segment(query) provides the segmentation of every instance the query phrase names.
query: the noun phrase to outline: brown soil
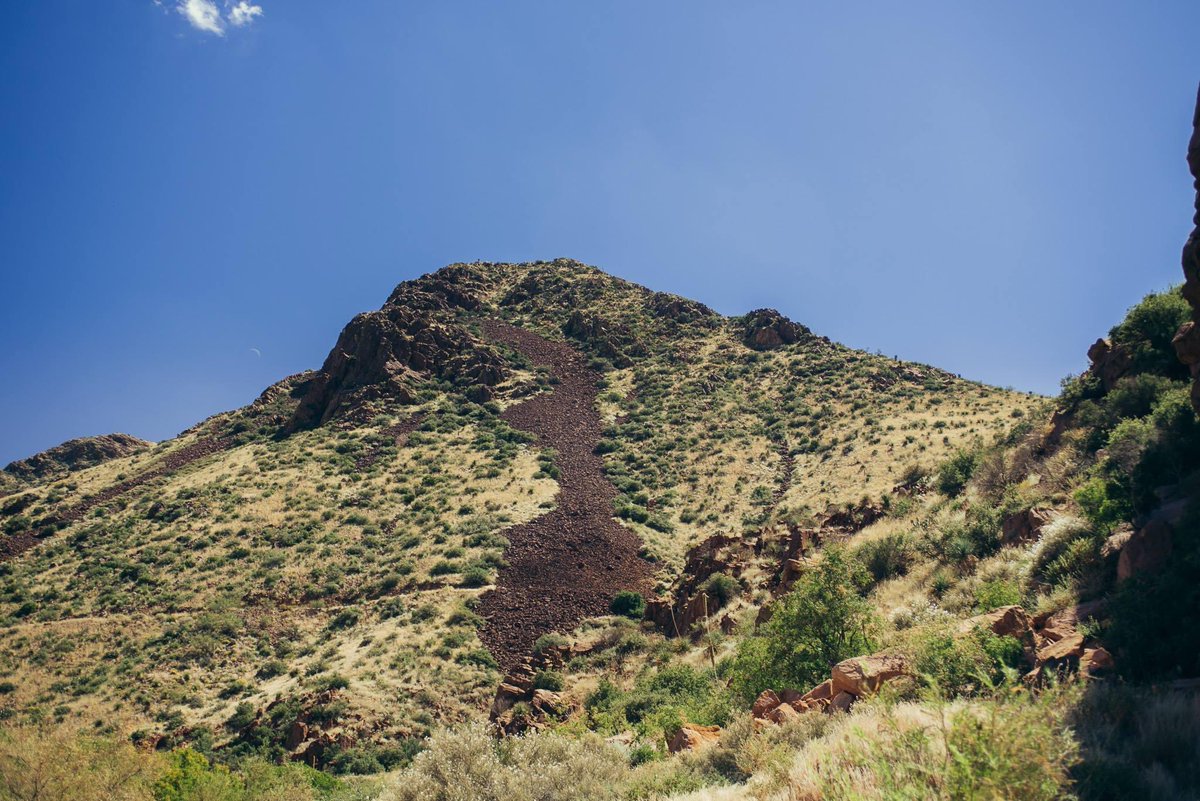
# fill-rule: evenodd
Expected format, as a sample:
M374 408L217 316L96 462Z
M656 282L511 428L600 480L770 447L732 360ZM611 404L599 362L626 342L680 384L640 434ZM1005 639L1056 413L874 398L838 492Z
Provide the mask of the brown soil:
M555 463L560 471L556 510L502 532L511 543L504 553L508 565L500 571L496 588L483 596L480 611L486 622L480 637L504 669L514 668L529 653L538 636L554 631L568 632L586 617L607 614L613 594L624 589L646 592L652 567L637 555L642 545L638 536L612 519L612 502L617 492L602 471L602 460L593 451L602 434L602 422L595 406L597 374L586 366L580 354L570 346L497 321L484 321L481 327L489 338L512 347L535 365L548 367L557 383L549 394L536 396L507 409L502 416L511 426L537 434L539 446L556 449Z

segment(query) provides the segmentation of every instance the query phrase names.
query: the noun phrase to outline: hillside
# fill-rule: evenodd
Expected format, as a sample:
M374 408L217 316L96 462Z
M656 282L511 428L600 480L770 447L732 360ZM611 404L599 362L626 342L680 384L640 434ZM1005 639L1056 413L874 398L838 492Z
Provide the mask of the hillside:
M9 719L65 722L167 745L204 735L227 749L289 753L316 765L368 746L401 749L440 725L485 717L503 669L520 665L539 638L605 615L618 589L665 596L687 582L688 549L713 538L761 544L877 514L882 499L959 451L993 443L1021 420L1041 419L1044 400L960 379L943 371L844 348L767 309L728 319L693 301L644 289L573 261L458 264L400 285L380 310L359 315L347 325L320 370L284 379L243 409L212 417L173 439L89 465L36 456L29 464L54 463L52 472L25 472L3 491L0 581L0 705ZM747 562L747 605L767 600L752 587L773 582L781 564L772 556Z

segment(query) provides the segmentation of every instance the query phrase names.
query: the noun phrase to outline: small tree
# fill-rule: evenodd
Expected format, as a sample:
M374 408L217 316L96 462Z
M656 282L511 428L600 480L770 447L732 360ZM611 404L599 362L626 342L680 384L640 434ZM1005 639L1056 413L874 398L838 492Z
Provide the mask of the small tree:
M778 603L772 617L756 634L743 641L734 659L731 686L745 698L752 698L765 689L810 688L827 678L831 667L841 660L870 652L873 648L875 621L871 605L861 594L870 582L870 575L860 562L848 556L842 548L830 548L817 565L801 577L793 590Z

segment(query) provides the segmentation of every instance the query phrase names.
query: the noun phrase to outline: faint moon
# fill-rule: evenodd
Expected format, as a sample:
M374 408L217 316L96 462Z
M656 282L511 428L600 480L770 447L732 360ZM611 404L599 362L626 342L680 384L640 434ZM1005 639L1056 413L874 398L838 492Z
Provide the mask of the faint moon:
M257 347L252 347L248 350L256 356L256 357L261 358L261 352Z

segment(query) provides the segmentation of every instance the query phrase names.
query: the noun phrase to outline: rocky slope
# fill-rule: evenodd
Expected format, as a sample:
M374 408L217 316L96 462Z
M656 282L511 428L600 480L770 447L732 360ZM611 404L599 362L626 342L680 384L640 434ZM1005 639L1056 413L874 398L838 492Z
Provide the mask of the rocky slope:
M688 579L701 542L747 551L739 581L783 588L792 580L780 572L815 540L844 537L900 483L973 443L989 441L1041 406L1041 399L972 383L938 370L843 348L769 309L727 319L696 302L630 284L573 261L525 264L461 263L399 285L381 309L359 315L345 327L319 370L282 380L248 407L208 419L174 439L90 467L26 482L18 504L0 508L0 680L21 677L0 699L6 715L90 721L127 733L137 729L164 746L209 730L221 748L333 765L364 748L402 750L437 724L485 716L502 672L522 666L545 635L565 634L605 614L617 590L635 590L677 612L685 630L696 621L704 590Z
M28 458L14 461L5 467L4 471L19 480L34 483L47 481L74 471L85 469L113 459L129 456L151 447L153 443L122 433L73 439Z

